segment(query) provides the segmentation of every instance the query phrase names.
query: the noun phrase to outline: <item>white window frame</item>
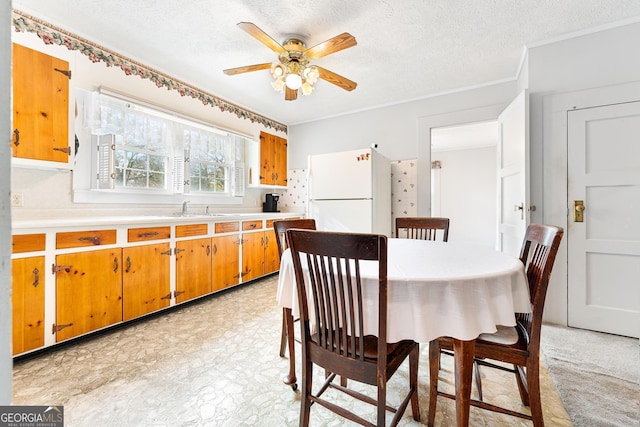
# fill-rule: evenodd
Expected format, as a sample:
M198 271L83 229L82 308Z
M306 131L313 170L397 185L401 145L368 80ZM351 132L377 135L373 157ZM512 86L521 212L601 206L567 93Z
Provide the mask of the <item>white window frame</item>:
M242 204L244 193L244 144L249 137L235 133L181 114L102 89L99 93L84 92L76 97L84 110L77 121L77 132L82 135L85 143L84 151L91 151L91 155L77 156L76 162L90 163L90 167L77 164L74 170L74 202L89 203L173 204L188 200L196 204ZM114 98L119 102L125 101L128 106L160 118L170 124L166 137L168 143L167 166L165 170L166 184L164 189L148 188L129 188L117 187L113 179L115 170L115 146L120 147L115 138L103 133L95 112L102 96ZM227 168L224 192L190 191L188 183L189 178L188 161L180 134L185 126L198 128L204 131L217 134L228 140L225 155L225 162L217 164Z

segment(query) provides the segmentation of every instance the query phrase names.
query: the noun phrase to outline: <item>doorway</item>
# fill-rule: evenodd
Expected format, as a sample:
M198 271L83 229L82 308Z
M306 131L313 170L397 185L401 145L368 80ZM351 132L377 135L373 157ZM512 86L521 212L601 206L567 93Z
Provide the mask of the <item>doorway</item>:
M500 135L499 121L488 121L450 126L431 128L431 216L449 217L452 222L448 240L474 244L496 248L498 216L497 193L497 146Z

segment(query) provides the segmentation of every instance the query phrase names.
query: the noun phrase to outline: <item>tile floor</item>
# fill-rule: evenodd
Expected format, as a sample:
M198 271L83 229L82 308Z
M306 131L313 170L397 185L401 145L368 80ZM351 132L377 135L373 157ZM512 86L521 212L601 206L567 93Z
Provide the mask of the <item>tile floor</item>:
M13 380L13 405L64 405L65 426L136 426L172 427L179 426L298 426L299 394L280 382L288 367L288 359L278 357L281 311L276 305L277 276L271 276L162 314L109 331L96 337L37 356L15 361ZM482 372L485 400L493 400L517 410L521 409L516 386L511 375L484 368ZM542 391L546 425L562 427L572 425L547 372L542 370ZM429 376L428 367L428 348L424 344L421 355L419 392L422 418L421 423L413 421L409 408L400 422L401 426L425 425L427 416ZM471 408L471 426L531 426L530 422ZM388 402L396 405L408 383L408 368L405 363L389 384ZM311 426L341 426L349 423L314 404L311 413ZM455 402L440 397L435 421L438 426L455 425ZM452 387L452 358L444 357L440 384ZM373 419L374 411L367 404L349 403L357 411ZM323 373L316 368L316 387Z

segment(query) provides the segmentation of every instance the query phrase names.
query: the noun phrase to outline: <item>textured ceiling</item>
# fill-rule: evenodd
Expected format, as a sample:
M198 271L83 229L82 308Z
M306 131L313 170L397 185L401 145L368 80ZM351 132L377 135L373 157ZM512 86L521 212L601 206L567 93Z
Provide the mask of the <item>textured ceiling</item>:
M289 125L424 97L456 89L512 79L516 76L525 46L564 36L571 33L620 22L639 22L640 0L389 0L385 1L365 0L194 0L186 1L164 0L13 0L13 7L92 41L227 100ZM290 35L300 36L309 47L346 31L357 38L358 45L313 62L357 82L359 86L352 92L345 91L325 81L319 81L313 94L289 103L270 87L271 78L268 69L229 77L222 73L223 69L274 61L276 54L236 26L241 21L252 22L281 43Z

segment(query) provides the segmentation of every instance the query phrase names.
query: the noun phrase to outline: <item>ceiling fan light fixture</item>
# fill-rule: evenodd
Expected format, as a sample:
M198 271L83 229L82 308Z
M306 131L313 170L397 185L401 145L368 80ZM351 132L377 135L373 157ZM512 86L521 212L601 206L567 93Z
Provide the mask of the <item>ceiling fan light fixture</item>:
M285 80L287 87L293 90L295 90L299 89L302 85L302 78L300 75L292 73L288 73Z
M312 85L316 83L319 77L319 72L316 66L310 66L306 68L305 68L303 72L303 75L306 81L307 82Z
M271 67L271 73L274 79L280 79L284 78L286 71L285 67L281 64L277 62L274 62Z
M278 92L282 92L284 88L285 84L285 81L281 78L276 78L271 84L274 90Z
M274 80L270 83L276 92L285 92L285 100L290 101L296 100L300 88L303 95L309 95L315 90L314 85L320 78L348 91L356 89L357 83L329 70L309 64L310 62L322 57L353 47L357 44L355 37L345 32L310 48L306 48L304 41L298 37L289 38L282 44L278 43L270 36L254 24L250 22L240 22L237 26L279 55L277 61L226 69L222 71L226 74L232 75L261 70L269 69Z
M313 92L314 88L314 87L309 81L305 81L302 85L301 87L302 95L309 95Z

